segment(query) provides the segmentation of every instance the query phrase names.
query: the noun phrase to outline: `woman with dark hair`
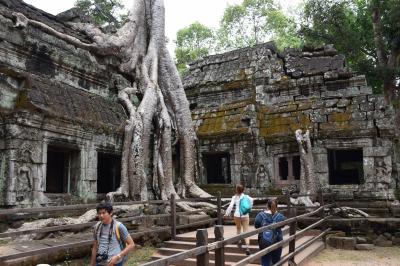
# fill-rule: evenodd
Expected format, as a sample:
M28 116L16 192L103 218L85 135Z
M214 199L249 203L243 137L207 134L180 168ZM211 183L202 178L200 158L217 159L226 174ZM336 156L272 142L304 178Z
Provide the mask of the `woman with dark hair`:
M285 220L285 218L282 214L277 211L277 201L269 199L267 203L267 209L257 214L254 225L256 229L262 227ZM282 231L280 227L273 229L269 229L261 233L259 233L258 238L259 248L264 249L271 245L283 240L283 236ZM272 265L276 263L280 260L282 252L282 246L272 251L265 255L261 257L262 266L268 266Z
M249 231L249 214L247 213L245 214L241 213L240 206L240 204L241 200L245 199L249 201L251 207L253 203L253 199L249 196L243 193L244 191L244 186L240 184L236 184L236 192L234 196L233 196L229 206L227 209L224 217L226 218L231 216L231 211L235 205L234 220L236 226L237 234L241 233L243 227L243 233ZM247 238L245 239L246 249L246 254L250 256L249 243L249 239ZM239 244L237 245L240 245L240 241Z

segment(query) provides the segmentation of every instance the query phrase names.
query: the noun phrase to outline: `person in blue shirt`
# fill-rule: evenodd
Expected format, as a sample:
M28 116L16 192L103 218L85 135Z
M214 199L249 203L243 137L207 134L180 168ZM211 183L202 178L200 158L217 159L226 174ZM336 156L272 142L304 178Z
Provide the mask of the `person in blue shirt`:
M277 223L285 220L286 219L282 214L277 211L277 201L269 199L267 203L267 209L258 213L255 219L255 223L254 224L256 229L262 227L269 225L273 223ZM266 248L271 245L283 240L283 236L282 231L280 226L278 228L259 233L258 238L259 248L262 249ZM268 266L272 265L276 263L280 260L282 252L282 246L272 251L265 255L261 257L262 266ZM267 238L272 241L266 241L266 237Z

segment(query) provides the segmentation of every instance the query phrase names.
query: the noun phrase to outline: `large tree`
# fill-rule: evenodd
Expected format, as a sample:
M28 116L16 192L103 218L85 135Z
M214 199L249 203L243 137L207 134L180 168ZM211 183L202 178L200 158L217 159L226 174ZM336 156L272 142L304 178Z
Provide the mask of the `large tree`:
M114 36L103 34L96 26L88 24L74 24L76 28L85 31L94 43L84 43L75 38L56 31L43 23L29 19L19 13L14 14L17 26L23 27L30 24L71 43L78 47L92 51L100 55L111 55L116 56L121 60L120 71L132 77L134 86L121 89L118 96L128 115L126 122L122 155L121 185L116 192L110 194L111 197L120 194L134 199L147 200L152 193L158 198L165 200L169 198L171 194L184 197L188 194L197 197L210 196L195 184L195 145L196 135L193 127L189 105L177 69L166 48L165 35L165 17L164 4L162 0L135 0L127 21ZM175 144L180 149L181 174L175 189L172 174L172 149ZM136 94L141 100L138 106L134 105L130 98ZM189 209L188 203L185 207L181 202L182 207Z
M400 1L396 0L308 0L305 4L303 15L303 23L301 32L307 44L318 45L326 43L332 43L338 51L346 55L347 60L350 66L355 70L366 75L369 84L373 86L376 92L383 91L387 99L390 100L397 98L398 81L396 80L399 74L400 36Z
M190 25L178 31L176 38L176 46L175 55L178 68L182 74L185 70L188 63L197 59L216 52L225 52L229 50L246 47L273 40L277 46L281 50L285 47L301 47L302 41L297 33L298 29L294 18L285 14L275 0L245 0L240 4L227 6L221 19L219 29L213 30L197 22Z
M122 26L122 21L126 18L126 14L123 13L124 7L120 0L76 0L75 5L80 10L85 14L91 18L94 24L100 27L105 27L105 26L114 28L118 28Z
M175 53L177 68L181 74L186 71L188 63L202 57L209 55L213 50L213 44L215 36L213 30L202 24L198 22L196 22L178 31L176 37L176 44Z
M301 42L300 38L297 36L296 23L294 23L294 19L284 14L279 4L274 0L243 0L242 4L230 5L225 9L224 14L221 20L217 36L218 42L218 49L222 51L251 46L271 40L275 40L279 48L283 48L283 46L299 46Z

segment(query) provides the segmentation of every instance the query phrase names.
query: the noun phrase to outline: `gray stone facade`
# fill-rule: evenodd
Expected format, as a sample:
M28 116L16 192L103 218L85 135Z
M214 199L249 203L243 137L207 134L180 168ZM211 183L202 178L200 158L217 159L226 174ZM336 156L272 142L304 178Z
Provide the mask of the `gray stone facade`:
M14 28L11 15L12 11L22 12L28 17L42 22L82 40L87 41L84 36L77 33L53 16L29 6L20 1L0 1L0 24L2 28L0 32L0 206L22 206L52 203L67 194L76 196L83 201L96 199L97 185L98 153L120 156L124 123L126 116L122 107L115 101L117 89L116 85L130 85L129 81L120 75L111 66L104 63L107 58L99 58L89 52L70 45L31 26L24 29ZM50 171L62 174L64 179L60 185L46 177ZM48 161L57 163L49 171ZM49 181L53 183L50 189Z
M222 179L214 178L222 173L215 169L219 165L210 163L209 157L218 160L217 154L223 153L230 162L230 178L225 178L227 186L242 182L255 194L261 194L290 185L299 185L299 166L298 147L293 133L297 129L310 130L319 185L322 189L337 192L340 197L348 199L393 199L393 194L398 178L398 158L397 137L394 129L393 110L385 104L383 96L373 94L371 88L366 84L365 77L357 75L345 66L345 58L330 46L307 50L288 49L280 55L271 42L251 48L247 48L205 58L192 63L189 72L184 78L184 84L191 106L192 114L199 138L199 180L202 184L221 183Z

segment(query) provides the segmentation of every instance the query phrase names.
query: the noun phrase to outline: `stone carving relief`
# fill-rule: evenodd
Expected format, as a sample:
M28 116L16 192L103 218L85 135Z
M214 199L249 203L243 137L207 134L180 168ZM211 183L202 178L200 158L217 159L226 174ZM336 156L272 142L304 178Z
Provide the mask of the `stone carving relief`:
M17 201L19 202L23 202L27 200L30 200L31 193L33 189L32 170L32 169L26 165L24 164L17 167L17 171L16 175L17 177L15 185L16 197Z
M17 156L14 171L16 179L13 183L14 183L15 198L18 203L23 204L27 204L32 203L36 205L44 204L48 202L48 198L44 195L43 190L44 182L43 178L43 174L41 170L41 153L40 146L30 142L23 142L20 146L20 148L17 152Z
M266 168L264 165L265 164L260 164L258 167L256 175L256 184L261 187L266 187L271 185L272 183L272 181L270 175L268 175Z
M240 177L240 181L243 185L247 186L251 186L252 184L251 170L249 166L252 163L249 154L245 153L244 153L242 159L241 164Z

